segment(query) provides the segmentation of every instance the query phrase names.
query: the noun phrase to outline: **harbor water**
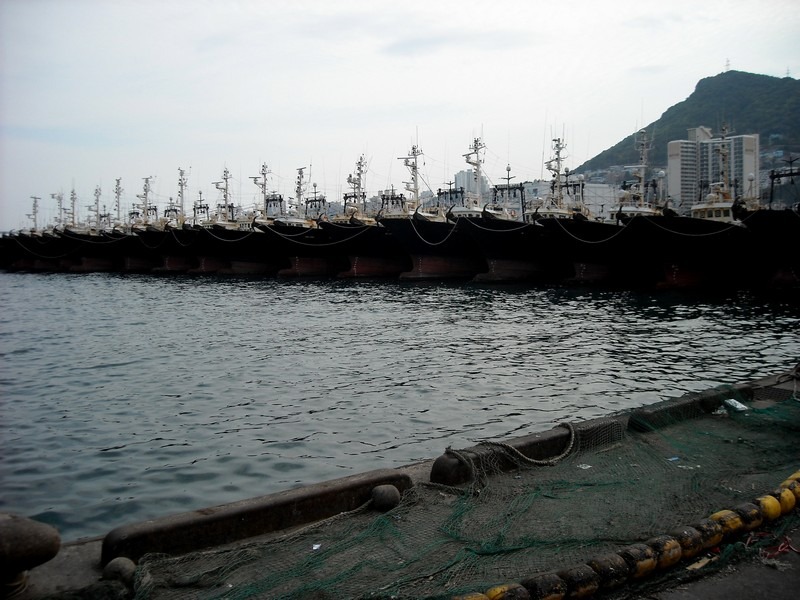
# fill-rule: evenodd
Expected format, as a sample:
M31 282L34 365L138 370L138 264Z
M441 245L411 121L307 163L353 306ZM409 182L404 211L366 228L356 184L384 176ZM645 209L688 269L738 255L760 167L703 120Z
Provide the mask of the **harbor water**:
M723 384L741 382L792 368L800 359L800 308L795 301L760 298L743 291L715 296L673 292L648 293L567 287L483 286L467 283L317 280L90 274L0 274L0 511L22 514L56 526L64 540L103 535L118 525L276 492L305 484L437 457L445 450L546 430L563 421L592 418Z

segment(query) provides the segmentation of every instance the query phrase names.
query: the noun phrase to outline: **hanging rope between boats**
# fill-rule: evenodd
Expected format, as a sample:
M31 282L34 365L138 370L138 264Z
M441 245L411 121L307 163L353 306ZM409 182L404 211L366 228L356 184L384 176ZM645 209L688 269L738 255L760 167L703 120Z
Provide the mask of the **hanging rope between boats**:
M187 248L193 245L194 245L194 240L187 243L182 242L178 236L176 235L175 230L170 229L170 232L172 236L175 241L179 246Z
M246 239L256 232L252 230L246 232L244 236L234 239L226 239L215 235L211 229L204 230L213 238L220 242L233 243L240 242ZM237 229L237 234L239 231Z
M365 233L368 229L372 225L365 225L350 237L331 242L309 243L296 240L295 238L308 232L312 229L305 229L301 234L293 235L285 235L271 228L268 228L271 232L284 239L298 245L312 247L330 247L339 245L348 242Z
M590 240L585 240L575 235L571 232L564 228L564 226L561 222L560 223L561 219L554 219L562 229L567 234L574 239L580 242L588 244L599 244L607 242L613 239L619 235L625 230L625 226L619 226L619 230L609 237L602 240L598 240L594 241Z
M301 226L301 231L295 234L282 233L276 230L273 226L268 225L266 226L261 226L258 228L262 231L267 231L285 239L291 239L302 236L306 234L310 231L316 228Z
M73 233L67 231L69 230L65 230L59 234L63 238L82 242L90 244L103 245L115 243L120 240L113 238L95 241L91 233L86 236L77 236Z
M717 235L733 230L738 230L743 226L738 224L733 223L723 229L711 232L703 233L687 233L673 230L665 226L658 222L659 217L652 218L644 217L640 217L645 219L657 227L669 233L685 237L705 237Z
M531 224L520 222L518 227L503 229L497 230L499 229L488 228L481 225L478 222L471 219L467 219L467 222L471 225L477 228L485 231L501 233L509 233L518 231L532 226Z
M137 234L135 236L140 242L144 247L150 250L155 250L159 248L164 244L166 240L166 236L163 236L157 244L153 246L148 245L142 237Z
M74 250L68 252L60 255L50 257L45 255L40 254L28 248L17 238L13 238L16 243L27 252L38 258L46 260L52 260L57 259L64 258L70 255L70 254L74 254Z
M326 247L333 247L348 242L353 239L361 235L367 231L367 227L371 226L365 226L362 230L356 233L350 237L340 240L329 242L310 243L298 241L294 239L288 239L291 243L302 246L315 247L323 248Z
M445 243L452 236L455 231L457 226L457 222L453 224L445 238L438 242L430 242L423 237L418 230L415 221L414 216L410 217L411 223L412 228L420 240L424 243L430 246L438 246Z

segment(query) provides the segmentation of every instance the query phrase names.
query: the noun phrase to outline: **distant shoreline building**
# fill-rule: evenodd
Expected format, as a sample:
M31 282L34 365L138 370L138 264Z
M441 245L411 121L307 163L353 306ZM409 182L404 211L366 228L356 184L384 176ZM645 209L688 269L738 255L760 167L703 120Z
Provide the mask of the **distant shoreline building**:
M728 166L727 183L734 197L754 197L758 195L760 178L759 165L759 134L728 136L724 132L716 138L710 128L705 126L688 129L688 139L669 141L668 149L667 185L671 200L671 207L687 212L692 204L702 200L709 192L713 184L720 183L723 177L720 148L726 145L728 153Z
M481 182L476 181L476 175L474 170L463 170L458 172L454 176L454 185L452 189L457 190L463 188L466 193L474 193L482 196L487 193L490 187L486 176L481 174ZM478 187L478 183L480 183L480 188Z

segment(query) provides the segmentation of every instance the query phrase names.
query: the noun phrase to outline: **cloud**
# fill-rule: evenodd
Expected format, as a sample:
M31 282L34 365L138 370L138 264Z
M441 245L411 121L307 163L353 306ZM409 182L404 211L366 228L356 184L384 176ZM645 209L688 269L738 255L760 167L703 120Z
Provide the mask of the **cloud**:
M442 32L431 31L426 34L406 36L384 44L381 48L382 52L390 56L413 56L426 55L442 51L465 53L472 55L507 51L532 45L534 42L530 33L521 31L465 32L456 32L452 31Z

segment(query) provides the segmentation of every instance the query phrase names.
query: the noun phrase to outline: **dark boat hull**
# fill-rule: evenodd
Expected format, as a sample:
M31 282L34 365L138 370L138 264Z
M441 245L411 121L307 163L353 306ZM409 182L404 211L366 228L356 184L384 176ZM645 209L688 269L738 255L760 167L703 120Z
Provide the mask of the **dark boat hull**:
M454 224L447 222L429 221L413 218L385 218L380 220L381 225L385 226L410 258L411 268L398 276L402 279L469 279L488 270L485 259L465 229L469 226L461 218Z
M654 273L656 287L672 288L711 287L750 287L754 270L750 249L751 235L741 224L677 216L636 216L625 225L625 238L630 246L646 256Z
M377 225L350 223L322 222L320 226L327 236L337 254L344 255L347 260L347 268L337 273L338 277L349 278L396 277L412 268L409 256L397 242L388 229L381 225Z
M755 278L757 285L771 289L800 289L800 212L791 209L777 210L764 209L751 212L743 218L743 224L752 235L753 253L759 258Z
M564 258L564 251L559 239L537 224L498 219L481 219L465 219L466 229L483 255L487 265L487 271L475 275L475 281L492 282L513 281L558 281L572 274L572 264Z
M79 247L78 243L73 240L63 238L60 234L44 236L37 236L20 233L3 237L3 245L4 255L3 262L4 268L14 271L35 271L58 272L69 271L71 266L79 262L80 258L76 251Z
M288 277L331 277L346 269L348 265L346 256L340 252L338 245L334 243L323 229L316 227L299 227L274 223L258 226L268 243L273 257L281 260L281 266L277 271L277 276Z
M557 243L564 254L564 258L572 264L573 271L566 281L581 284L602 284L644 286L651 284L656 277L652 262L632 244L632 237L626 226L606 222L572 219L544 218L537 221Z
M191 229L178 230L174 231L175 239L181 244L183 252L189 252L194 259L194 263L189 273L209 273L243 275L273 275L287 266L286 256L281 253L278 246L269 235L257 228L241 230L218 227L207 228L195 226Z

